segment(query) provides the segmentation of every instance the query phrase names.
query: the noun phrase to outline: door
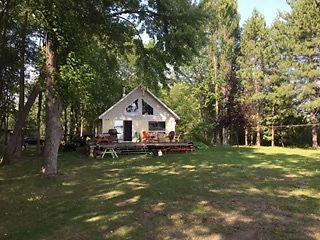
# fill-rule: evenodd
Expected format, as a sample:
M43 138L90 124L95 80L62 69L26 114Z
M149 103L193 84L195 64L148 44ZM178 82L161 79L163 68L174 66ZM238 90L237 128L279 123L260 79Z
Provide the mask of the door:
M123 140L126 141L132 141L132 121L123 121Z
M123 124L123 120L115 120L114 123L114 128L117 130L118 134L118 139L119 141L123 141L123 126L124 128Z

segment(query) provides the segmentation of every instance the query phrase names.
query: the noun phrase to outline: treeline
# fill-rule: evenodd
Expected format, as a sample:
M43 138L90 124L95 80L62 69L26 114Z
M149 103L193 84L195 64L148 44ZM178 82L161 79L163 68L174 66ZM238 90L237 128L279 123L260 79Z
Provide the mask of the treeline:
M141 83L155 89L159 89L159 82L166 83L168 71L190 61L199 44L201 34L197 26L203 25L204 15L200 4L186 0L176 1L123 1L110 1L16 0L2 0L0 5L0 121L1 139L6 147L3 163L10 164L20 159L22 139L33 125L39 142L40 137L45 139L42 170L45 175L55 175L57 171L57 158L61 140L69 135L80 135L85 131L92 134L97 116L121 97L123 85L128 89ZM150 41L147 45L141 35L148 34Z
M203 26L207 36L207 40L199 55L195 58L192 63L185 66L176 76L175 80L177 84L164 94L168 104L182 116L180 130L190 138L210 144L227 145L232 144L284 146L307 146L318 147L320 95L320 2L316 0L301 0L288 2L292 8L291 13L280 13L271 26L267 26L264 16L255 10L243 26L239 28L239 17L236 0L204 1L204 8L207 14L207 23Z
M0 4L0 119L1 142L7 147L3 163L10 164L20 159L22 137L32 134L45 140L43 155L43 172L49 175L57 173L57 157L60 143L78 135L93 134L97 117L121 97L123 87L129 90L140 83L159 93L163 91L163 98L182 118L179 127L185 137L213 144L285 144L299 137L297 130L279 128L284 125L309 124L304 130L308 133L313 147L318 147L319 95L319 60L320 9L318 0L304 0L290 1L292 12L280 14L271 27L267 27L263 16L255 10L243 27L239 27L239 16L236 0L170 1L151 0L147 1L121 1L3 0Z

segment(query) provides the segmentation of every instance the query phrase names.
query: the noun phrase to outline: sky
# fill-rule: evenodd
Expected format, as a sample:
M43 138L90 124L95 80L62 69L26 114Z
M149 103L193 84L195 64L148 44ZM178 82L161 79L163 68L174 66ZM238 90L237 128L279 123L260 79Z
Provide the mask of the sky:
M243 25L243 24L251 15L254 8L255 8L265 16L267 24L270 26L275 18L276 18L278 10L279 11L290 11L290 7L286 2L286 0L238 0L238 4L239 10L241 17L240 24Z

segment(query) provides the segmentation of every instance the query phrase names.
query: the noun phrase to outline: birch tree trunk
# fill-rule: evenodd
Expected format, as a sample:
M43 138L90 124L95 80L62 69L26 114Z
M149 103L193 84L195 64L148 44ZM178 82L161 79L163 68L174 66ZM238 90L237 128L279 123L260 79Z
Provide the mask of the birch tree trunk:
M311 114L312 131L312 147L314 148L318 148L318 123L317 116L314 110Z
M48 32L46 39L46 68L47 72L46 83L46 89L45 93L46 99L46 139L44 153L44 157L43 166L42 170L45 175L56 175L58 170L57 167L57 162L58 152L63 130L60 118L61 113L62 109L62 103L61 99L57 90L58 83L57 78L55 74L57 70L57 59L54 43L53 37Z
M245 140L244 138L245 142L245 146L248 146L248 128L245 128Z
M274 125L272 125L271 130L271 146L274 147L275 145L275 129Z

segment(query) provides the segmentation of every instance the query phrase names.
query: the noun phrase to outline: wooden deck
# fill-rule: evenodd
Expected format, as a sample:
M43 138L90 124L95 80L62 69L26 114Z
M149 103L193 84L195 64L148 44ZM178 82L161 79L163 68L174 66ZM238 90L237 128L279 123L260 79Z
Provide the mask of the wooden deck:
M143 143L123 142L118 143L102 143L92 146L94 153L92 154L96 156L101 154L104 150L108 149L112 149L119 154L141 154L152 153L156 156L160 150L164 154L175 152L178 153L186 153L191 152L195 150L194 145L190 142L174 142L152 143Z

